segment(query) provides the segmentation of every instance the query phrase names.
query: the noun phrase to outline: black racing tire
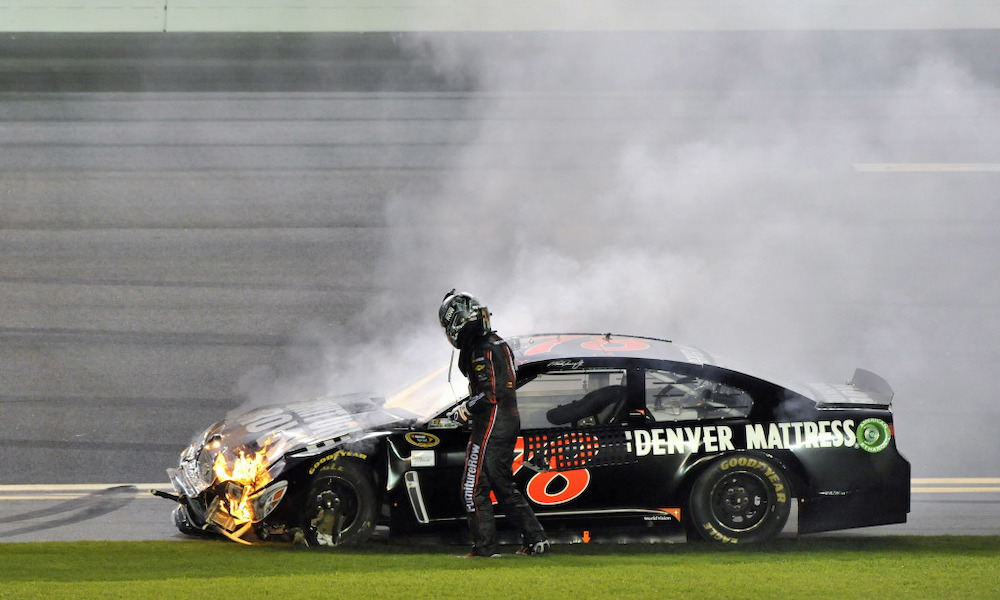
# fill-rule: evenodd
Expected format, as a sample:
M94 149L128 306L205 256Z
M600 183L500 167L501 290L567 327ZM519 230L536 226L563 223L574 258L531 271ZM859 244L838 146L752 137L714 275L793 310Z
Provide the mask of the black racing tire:
M791 508L791 488L787 477L773 460L753 454L730 454L715 460L696 479L689 498L689 526L692 533L707 541L728 544L742 544L766 541L778 535L786 524Z
M311 521L318 511L317 496L326 491L332 491L341 501L340 509L344 516L340 532L340 544L346 545L359 544L368 540L374 532L379 512L378 498L373 478L363 462L351 459L344 459L336 462L331 469L325 470L311 480L308 494L304 498L305 504L303 529L306 533L309 545L317 545L315 528L311 526Z

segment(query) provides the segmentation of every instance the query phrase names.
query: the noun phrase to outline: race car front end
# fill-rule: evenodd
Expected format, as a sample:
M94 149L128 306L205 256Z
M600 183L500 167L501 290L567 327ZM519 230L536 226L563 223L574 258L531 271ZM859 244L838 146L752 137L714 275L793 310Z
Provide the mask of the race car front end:
M275 480L284 467L280 452L274 452L270 443L228 446L216 425L206 431L197 442L191 444L183 451L177 468L166 470L175 490L180 495L174 497L179 504L174 513L174 520L179 529L187 533L203 533L218 534L241 542L253 524L261 521L276 508L286 493L288 482Z
M296 540L303 535L309 545L320 539L336 544L342 531L335 529L339 520L349 538L368 531L372 510L377 517L379 499L373 488L380 462L380 441L393 427L411 422L418 416L400 407L387 408L383 399L365 394L352 394L333 397L321 397L288 404L264 405L233 414L202 432L181 454L178 466L166 470L176 494L155 493L179 503L174 513L175 525L184 533L218 535L243 543L269 539Z

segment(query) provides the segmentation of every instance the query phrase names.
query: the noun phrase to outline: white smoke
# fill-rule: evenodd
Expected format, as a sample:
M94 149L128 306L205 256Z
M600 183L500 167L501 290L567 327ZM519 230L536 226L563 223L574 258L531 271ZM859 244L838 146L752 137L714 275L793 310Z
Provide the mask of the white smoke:
M479 296L494 312L493 322L502 334L529 331L612 331L660 336L693 344L799 379L844 382L858 365L880 372L895 387L903 449L914 455L917 472L934 468L920 441L944 415L996 414L988 372L998 353L986 343L1000 332L992 310L998 297L998 246L989 224L1000 208L984 201L990 185L983 175L895 174L863 169L862 164L988 161L1000 118L993 87L947 48L867 37L867 47L838 61L838 38L828 48L797 33L774 47L757 48L744 36L735 37L743 69L734 69L732 49L714 48L680 68L677 56L626 51L595 35L585 44L525 44L470 37L425 40L419 47L456 79L479 82L471 99L481 129L457 157L437 197L397 197L390 207L394 249L385 272L390 280L407 288L408 309L428 315L422 327L434 328L432 316L442 293L454 285ZM684 82L712 81L711 89L680 89L648 79L676 73ZM974 348L986 355L974 364L962 358ZM985 436L979 451L998 455ZM629 50L653 49L642 40Z
M410 49L451 82L473 88L459 97L476 135L456 146L443 148L440 180L434 192L402 190L387 202L387 253L375 273L384 289L345 330L323 332L277 379L279 385L363 389L374 381L393 387L442 363L450 350L436 322L437 304L451 287L474 293L492 309L494 326L504 335L536 331L608 331L664 337L698 346L788 377L816 381L845 381L859 365L883 375L896 390L897 431L917 473L949 473L967 463L967 455L943 455L923 442L975 414L983 431L961 431L969 456L998 456L990 430L1000 419L989 374L996 360L999 247L992 225L999 215L990 174L898 173L879 171L878 164L989 162L1000 125L995 85L978 74L984 67L937 38L873 33L855 38L804 32L783 34L511 36L497 35L436 35L412 39Z

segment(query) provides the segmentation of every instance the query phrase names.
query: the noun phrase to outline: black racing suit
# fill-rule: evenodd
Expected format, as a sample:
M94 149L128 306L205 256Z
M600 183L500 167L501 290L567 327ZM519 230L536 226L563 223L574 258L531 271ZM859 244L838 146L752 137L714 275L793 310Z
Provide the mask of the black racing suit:
M471 415L472 429L467 450L462 486L462 496L474 544L473 553L480 555L489 556L499 551L494 513L490 493L492 489L507 518L520 530L524 545L531 545L546 539L546 535L523 495L519 492L513 480L512 469L515 441L520 429L520 423L515 390L515 371L512 350L494 331L476 338L462 348L459 359L459 368L469 380L470 398L467 405Z

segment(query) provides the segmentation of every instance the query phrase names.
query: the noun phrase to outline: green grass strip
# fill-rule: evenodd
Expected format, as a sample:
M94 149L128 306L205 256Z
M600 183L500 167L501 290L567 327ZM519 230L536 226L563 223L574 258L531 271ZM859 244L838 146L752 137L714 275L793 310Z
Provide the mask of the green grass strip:
M556 546L554 554L534 559L507 555L500 559L461 559L464 548L451 546L403 546L380 543L357 548L297 550L285 545L240 546L226 542L205 541L34 543L0 544L0 599L15 598L129 598L305 598L437 600L451 598L478 600L521 598L565 599L774 598L905 598L909 600L951 598L1000 599L1000 536L898 537L829 537L785 538L763 545L734 549L698 544L622 546L602 545Z

